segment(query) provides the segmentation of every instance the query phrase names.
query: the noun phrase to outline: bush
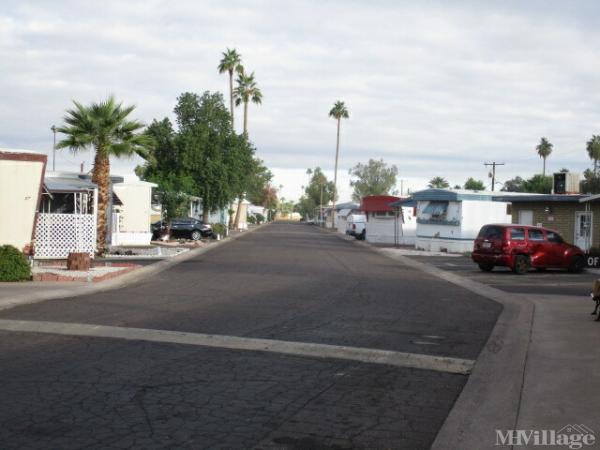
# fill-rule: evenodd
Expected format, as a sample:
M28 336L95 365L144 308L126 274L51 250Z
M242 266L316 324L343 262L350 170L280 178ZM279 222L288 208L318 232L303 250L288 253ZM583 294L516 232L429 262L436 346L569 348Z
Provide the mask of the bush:
M31 269L27 259L17 248L9 245L0 246L0 281L10 281L8 282L27 280L31 279Z
M250 224L256 224L257 221L255 216L251 215L247 217L247 222Z
M256 220L257 224L260 224L265 222L265 218L263 214L257 213L256 216Z
M226 231L226 228L224 224L220 223L216 223L212 225L212 229L214 234L219 234L222 236L224 236Z

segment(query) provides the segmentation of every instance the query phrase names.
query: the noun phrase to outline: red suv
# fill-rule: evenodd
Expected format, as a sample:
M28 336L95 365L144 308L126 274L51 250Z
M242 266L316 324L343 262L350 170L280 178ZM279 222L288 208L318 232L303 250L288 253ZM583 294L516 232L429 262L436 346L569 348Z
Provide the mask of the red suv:
M496 224L490 224L482 227L475 241L472 258L479 266L482 271L491 271L496 266L507 266L518 274L526 273L530 267L541 270L548 268L564 268L572 272L581 272L586 266L584 253L579 247L566 243L556 231L538 227L520 225Z

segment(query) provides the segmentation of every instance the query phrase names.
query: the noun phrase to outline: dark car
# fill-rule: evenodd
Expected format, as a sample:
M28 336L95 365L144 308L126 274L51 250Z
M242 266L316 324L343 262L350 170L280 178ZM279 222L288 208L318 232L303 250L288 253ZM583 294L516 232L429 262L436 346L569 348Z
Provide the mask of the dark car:
M213 235L212 226L198 219L192 218L173 218L168 222L160 221L153 223L151 227L152 229L154 240L163 234L168 232L173 237L185 238L194 240L198 240L202 237L210 237Z
M585 267L585 254L579 247L566 243L559 233L553 230L544 228L513 224L490 224L482 227L475 241L472 256L473 261L477 263L482 271L491 271L496 266L506 266L518 274L526 273L531 267L540 270L550 268L563 268L573 272L581 272Z

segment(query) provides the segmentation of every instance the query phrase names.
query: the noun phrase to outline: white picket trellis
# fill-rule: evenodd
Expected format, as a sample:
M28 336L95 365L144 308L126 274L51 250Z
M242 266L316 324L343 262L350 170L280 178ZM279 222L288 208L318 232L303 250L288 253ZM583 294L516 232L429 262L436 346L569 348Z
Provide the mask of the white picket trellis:
M70 252L84 252L89 253L93 258L96 247L96 235L95 214L69 214L47 213L39 213L37 218L34 249L35 253L35 258L42 259L62 259L66 258Z

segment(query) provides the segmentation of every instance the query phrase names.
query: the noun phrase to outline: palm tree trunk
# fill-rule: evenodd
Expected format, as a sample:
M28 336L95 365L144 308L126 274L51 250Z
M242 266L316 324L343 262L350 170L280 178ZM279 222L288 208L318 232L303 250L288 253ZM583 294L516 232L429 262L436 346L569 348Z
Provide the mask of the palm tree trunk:
M544 156L543 161L543 175L545 178L546 168L546 159Z
M230 108L231 118L232 128L235 133L234 120L234 110L233 89L233 70L229 70L229 74L230 94Z
M243 193L238 194L238 200L236 212L234 222L234 229L238 229L239 227L240 218L241 218L240 212L243 199Z
M243 129L244 135L248 136L247 135L247 124L248 106L248 102L245 102L244 105L244 124Z
M106 238L108 218L108 210L110 194L109 190L110 180L110 164L108 156L104 155L101 148L96 148L96 152L92 177L92 181L97 184L98 188L97 230L96 255L102 255L106 250Z
M594 159L594 176L597 176L597 165L598 159Z
M334 176L334 186L333 197L332 220L332 228L335 228L335 207L336 203L337 185L337 176L338 162L339 154L340 132L340 128L341 118L338 118L337 123L337 128L336 151L335 161Z

